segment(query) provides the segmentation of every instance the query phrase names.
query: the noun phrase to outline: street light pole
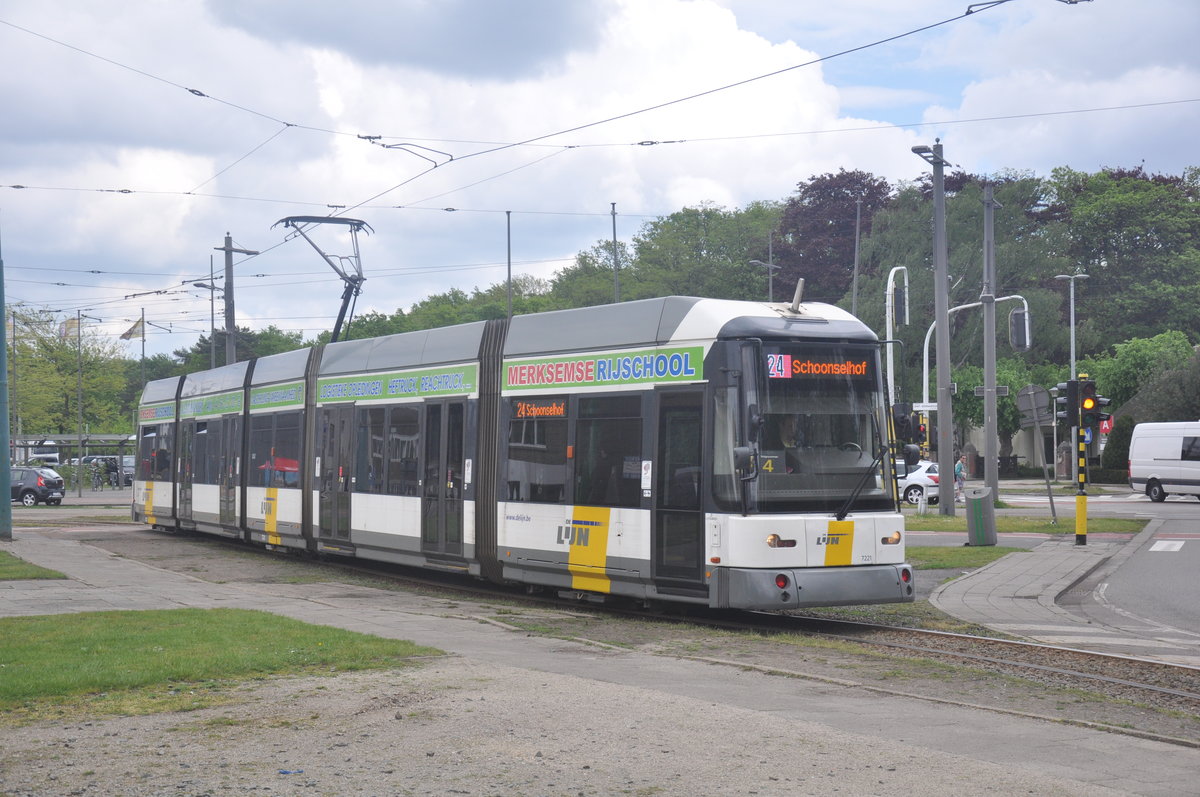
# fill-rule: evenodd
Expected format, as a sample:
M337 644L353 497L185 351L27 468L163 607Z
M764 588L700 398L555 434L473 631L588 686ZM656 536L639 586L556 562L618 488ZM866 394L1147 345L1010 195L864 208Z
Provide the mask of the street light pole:
M949 476L953 471L954 454L953 447L953 421L950 364L948 259L946 235L944 168L947 162L943 157L943 147L938 139L933 146L921 145L912 147L911 151L931 165L933 181L934 219L933 251L934 261L934 286L936 334L935 347L937 382L937 432L939 472ZM955 513L953 480L944 477L939 480L939 513L953 517Z
M82 498L83 464L83 399L82 376L82 319L97 321L102 320L85 315L77 309L76 329L77 333L77 420L78 424L77 431L77 441L78 459L76 467L77 496Z
M755 260L750 260L748 264L755 266L763 267L768 270L769 292L769 302L773 303L773 281L774 273L780 269L781 267L772 263Z
M207 283L201 282L193 282L192 285L210 291L210 368L216 368L215 321L215 291L224 291L212 282Z
M1070 342L1070 367L1068 379L1072 380L1076 379L1076 337L1075 328L1076 324L1075 313L1075 280L1080 279L1089 279L1089 274L1078 273L1073 275L1060 274L1055 276L1056 280L1069 282L1069 320Z
M1076 370L1075 295L1075 280L1080 279L1088 279L1089 275L1081 273L1071 275L1062 274L1054 276L1056 280L1069 282L1069 325L1070 347L1070 362L1068 380L1073 380L1077 378ZM1079 469L1079 457L1073 457L1072 473L1073 481L1078 485ZM1073 424L1071 428L1071 440L1077 440L1079 435L1078 425ZM1072 417L1077 417L1079 408L1075 407Z

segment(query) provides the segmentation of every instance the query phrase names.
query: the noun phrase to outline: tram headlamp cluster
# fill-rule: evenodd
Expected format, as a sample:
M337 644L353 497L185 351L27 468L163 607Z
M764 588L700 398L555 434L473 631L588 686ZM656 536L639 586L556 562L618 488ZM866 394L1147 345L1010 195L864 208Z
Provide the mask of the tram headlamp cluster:
M769 548L788 548L796 546L796 539L783 539L777 534L771 534L766 537L766 543Z
M881 544L886 545L896 545L900 543L902 538L902 535L900 531L895 531L889 536L881 538Z

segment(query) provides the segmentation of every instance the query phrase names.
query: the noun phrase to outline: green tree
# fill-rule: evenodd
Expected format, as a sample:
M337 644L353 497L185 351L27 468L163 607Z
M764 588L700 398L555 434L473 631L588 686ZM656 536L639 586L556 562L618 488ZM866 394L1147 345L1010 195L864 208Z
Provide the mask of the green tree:
M305 345L300 332L286 332L271 325L261 330L252 330L247 327L239 327L235 333L237 362L242 362L258 357L295 350ZM209 337L202 335L193 346L176 350L172 353L181 364L183 373L190 373L210 369L211 353ZM215 333L216 351L216 362L218 366L225 364L225 348L226 332L218 329Z
M1109 169L1090 175L1062 168L1052 171L1053 211L1069 223L1071 261L1090 277L1077 296L1077 315L1088 320L1098 334L1096 342L1103 348L1109 341L1148 338L1166 329L1184 330L1193 343L1198 342L1200 322L1200 171L1190 169L1181 176L1149 175L1139 167L1131 170ZM1082 351L1097 351L1089 345Z
M588 250L577 254L574 264L556 272L550 283L550 292L554 306L560 308L586 307L610 303L614 300L613 246L611 241L600 240ZM630 250L624 242L618 241L617 254L620 270L618 275L621 300L644 298Z
M859 316L882 335L886 328L884 313L887 276L895 266L907 269L910 326L896 326L892 335L903 342L903 355L896 367L901 396L921 397L927 337L933 363L931 324L934 317L932 230L932 197L924 184L905 185L874 219L871 234L862 244L862 254L868 264L860 281ZM994 199L1002 206L995 211L996 297L1021 296L1028 302L1032 319L1032 352L1018 355L1026 363L1043 360L1065 361L1069 337L1059 318L1062 296L1052 277L1066 265L1061 252L1065 244L1060 222L1040 219L1035 212L1045 198L1046 188L1040 180L1016 172L993 178ZM982 292L983 187L979 179L960 174L949 184L946 204L950 308L968 307L949 316L952 369L967 364L983 364L983 312L977 305ZM1008 313L1020 304L1016 300L997 304L997 353L1012 353L1008 338ZM903 275L897 274L897 285L904 286Z
M780 210L777 203L755 202L743 209L731 211L709 204L688 208L647 223L635 237L636 299L684 293L704 297L765 300L768 295L768 273L762 266L751 265L750 260L768 261L772 231L778 222ZM777 275L775 280L776 298L781 297L781 278Z
M85 430L97 433L121 433L130 431L132 418L122 400L126 387L125 371L119 345L100 335L87 319L76 329L74 317L59 321L51 312L14 311L9 362L9 392L14 434L20 436L54 435L63 436L79 432L80 407Z
M894 190L887 180L860 170L847 171L843 168L837 172L815 175L797 185L796 193L784 204L780 221L776 261L782 266L780 281L793 288L799 278L805 279L805 294L818 301L837 302L852 288L856 232L860 240L870 234L874 215L889 204Z
M1192 357L1180 368L1161 371L1147 382L1137 394L1121 408L1122 415L1130 415L1140 422L1153 422L1195 420L1200 417L1200 353Z
M1101 467L1108 470L1124 470L1127 466L1129 455L1129 448L1135 421L1131 416L1126 415L1115 419L1112 432L1108 436L1107 441L1101 456Z
M1171 371L1183 368L1193 355L1193 349L1186 335L1181 331L1173 330L1148 338L1138 338L1114 345L1115 355L1083 360L1078 365L1079 371L1088 375L1097 382L1098 392L1112 400L1114 408L1120 407L1132 398L1150 381L1163 371Z

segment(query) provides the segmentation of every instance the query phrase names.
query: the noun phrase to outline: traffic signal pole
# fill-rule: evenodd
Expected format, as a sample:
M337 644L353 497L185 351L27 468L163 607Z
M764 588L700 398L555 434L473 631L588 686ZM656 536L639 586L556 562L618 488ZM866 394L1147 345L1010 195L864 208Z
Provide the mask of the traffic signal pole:
M1085 546L1087 538L1087 496L1086 487L1087 479L1086 428L1078 426L1077 431L1078 461L1078 476L1076 500L1075 541L1076 546Z

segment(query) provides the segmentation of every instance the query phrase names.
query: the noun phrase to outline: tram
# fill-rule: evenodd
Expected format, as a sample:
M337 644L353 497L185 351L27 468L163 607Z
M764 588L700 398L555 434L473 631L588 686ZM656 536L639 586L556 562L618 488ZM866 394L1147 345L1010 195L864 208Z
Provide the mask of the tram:
M760 303L681 297L666 297L487 321L310 347L146 384L139 407L133 519L157 528L222 535L281 550L362 558L577 594L580 598L689 603L719 608L765 610L914 600L913 569L905 560L903 518L898 507L876 334L836 306L815 303Z

